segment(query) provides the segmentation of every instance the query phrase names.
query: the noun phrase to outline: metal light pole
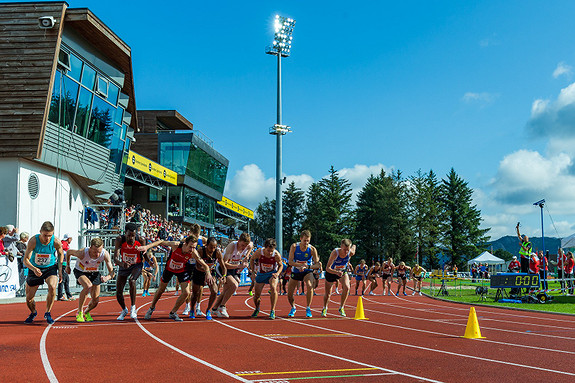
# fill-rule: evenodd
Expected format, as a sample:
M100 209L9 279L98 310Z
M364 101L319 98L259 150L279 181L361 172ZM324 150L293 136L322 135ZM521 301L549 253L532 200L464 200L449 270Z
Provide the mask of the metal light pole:
M275 31L273 45L266 49L266 54L277 55L277 115L276 124L271 128L269 133L276 136L276 223L275 227L277 247L278 251L283 255L283 234L282 229L283 225L282 214L282 186L283 182L282 171L282 136L291 131L290 127L282 125L282 109L281 86L281 57L288 57L291 49L292 34L295 23L295 20L277 15L276 14L274 24Z
M542 237L543 258L542 260L544 280L548 279L547 278L547 274L545 270L546 269L545 254L544 233L543 209L545 203L545 199L536 202L532 205L539 206L541 210L541 217Z

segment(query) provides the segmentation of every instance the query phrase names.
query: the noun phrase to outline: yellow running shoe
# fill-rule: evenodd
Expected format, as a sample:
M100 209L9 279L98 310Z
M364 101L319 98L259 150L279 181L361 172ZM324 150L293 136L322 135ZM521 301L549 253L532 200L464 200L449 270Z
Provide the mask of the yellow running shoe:
M85 313L84 316L86 322L92 322L93 320L93 318L92 318L90 313Z
M83 313L78 313L76 317L76 321L79 322L83 322L81 323L85 322L85 319Z

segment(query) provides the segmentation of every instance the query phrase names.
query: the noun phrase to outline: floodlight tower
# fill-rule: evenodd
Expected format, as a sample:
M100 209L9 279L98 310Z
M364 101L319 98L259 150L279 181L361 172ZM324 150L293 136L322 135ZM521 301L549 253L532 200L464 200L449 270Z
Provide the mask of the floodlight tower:
M270 129L269 133L276 136L276 228L275 232L278 252L283 255L282 209L282 186L283 182L282 171L282 136L291 131L290 127L282 124L282 108L281 85L281 57L289 57L291 46L293 29L295 24L295 20L277 15L275 15L274 26L275 32L272 46L267 47L266 52L268 54L277 56L277 120L275 125Z

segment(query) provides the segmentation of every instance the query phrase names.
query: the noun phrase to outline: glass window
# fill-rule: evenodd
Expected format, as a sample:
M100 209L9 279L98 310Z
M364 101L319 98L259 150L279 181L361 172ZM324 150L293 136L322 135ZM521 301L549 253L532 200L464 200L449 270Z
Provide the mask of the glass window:
M160 164L171 169L179 174L186 174L186 167L188 160L190 146L190 142L160 142L160 157L159 155Z
M119 87L114 84L110 82L109 85L108 92L108 96L107 100L115 106L117 104L119 92L120 91Z
M78 108L76 114L75 123L76 133L82 136L86 137L89 128L89 124L90 114L92 103L93 93L85 88L82 87L80 90L80 94L78 100Z
M158 190L154 188L149 188L149 201L152 202L165 202L166 200L166 189L164 188L160 190Z
M83 62L76 56L72 54L70 54L70 65L71 69L67 72L67 75L72 78L79 82L82 71Z
M114 120L116 124L120 125L122 124L123 114L124 110L120 107L119 107L116 109L115 116Z
M62 75L61 70L56 70L52 93L51 102L49 113L48 120L56 124L60 123L59 122L59 105L60 86Z
M84 69L81 83L89 89L92 90L94 89L95 80L96 76L96 71L87 65L84 65Z
M48 117L51 122L58 124L62 127L72 130L74 125L73 123L76 106L79 85L67 76L62 76L61 72L57 70L55 77L53 90L51 100L51 105L49 115Z
M214 201L207 197L188 188L184 188L184 213L185 217L202 221L209 223L214 223Z
M186 174L194 178L208 186L218 191L223 193L227 171L227 167L221 163L197 146L192 143L190 150L190 154L187 165Z
M96 92L105 98L107 98L108 94L108 84L109 86L108 80L100 76L97 76L97 83Z
M181 199L182 187L170 186L169 189L169 203L168 214L171 216L181 216Z
M112 137L114 130L114 126L112 117L115 111L113 107L98 96L95 96L93 100L93 108L92 108L88 134L87 138L99 144L108 148L111 148Z

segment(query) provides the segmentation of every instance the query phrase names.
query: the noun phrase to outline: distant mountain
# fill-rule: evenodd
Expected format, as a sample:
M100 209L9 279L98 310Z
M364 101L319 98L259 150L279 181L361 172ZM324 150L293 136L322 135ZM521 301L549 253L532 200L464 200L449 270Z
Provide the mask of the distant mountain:
M518 255L520 247L519 241L517 236L505 236L495 241L488 242L488 250L491 250L491 245L494 251L498 249L503 249L515 255ZM561 239L553 237L544 237L545 249L549 251L550 254L556 254L558 249L561 244ZM530 237L529 239L535 251L542 249L542 244L541 237Z

